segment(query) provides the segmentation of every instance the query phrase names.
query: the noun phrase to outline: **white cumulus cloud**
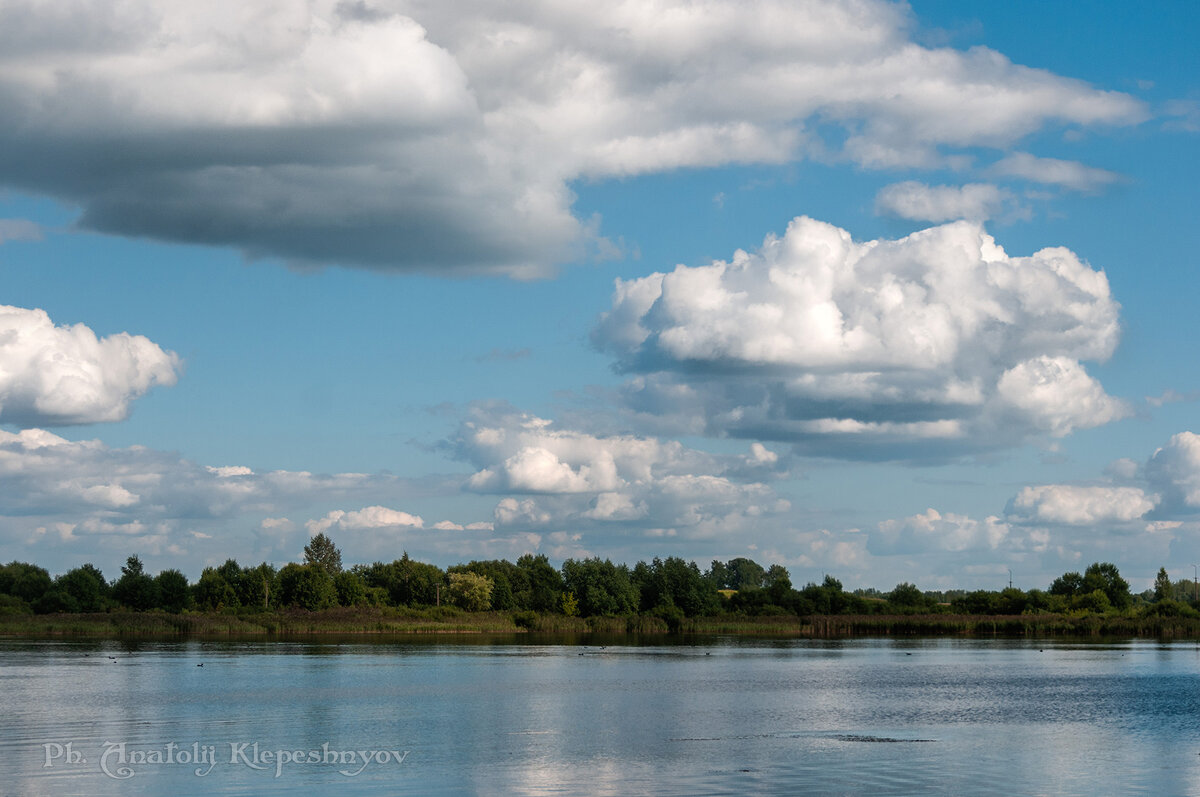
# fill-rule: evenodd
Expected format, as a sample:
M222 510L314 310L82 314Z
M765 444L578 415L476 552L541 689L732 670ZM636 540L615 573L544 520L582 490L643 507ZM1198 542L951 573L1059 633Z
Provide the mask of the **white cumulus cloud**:
M1009 514L1026 522L1082 526L1110 523L1125 523L1139 519L1155 508L1158 496L1148 495L1140 488L1127 486L1081 486L1054 484L1025 487L1010 501Z
M308 521L305 525L311 536L334 530L340 531L404 527L420 529L424 527L424 520L419 516L381 506L369 506L360 510L352 511L335 510L328 513L322 518Z
M123 420L129 415L131 402L157 385L174 385L180 366L180 358L144 337L123 332L101 338L85 325L56 326L44 310L0 305L0 422L26 427L83 424Z
M1151 486L1163 493L1163 511L1189 515L1200 509L1200 436L1190 431L1185 431L1173 435L1167 444L1156 450L1145 465L1145 477Z
M551 528L556 526L629 531L663 529L691 538L731 534L762 518L784 513L791 507L762 481L782 472L782 458L759 443L753 444L747 454L718 456L654 437L595 434L574 429L504 406L477 405L461 427L454 444L457 454L480 468L466 481L467 490L506 494L495 506L493 517L497 528Z
M1106 394L1080 361L1108 359L1119 339L1118 305L1112 299L1106 277L1064 248L1046 248L1026 257L1010 257L978 223L963 221L923 230L898 240L854 241L845 229L799 216L781 237L769 236L758 252L737 251L732 259L616 283L611 311L603 315L592 336L598 345L616 355L620 368L635 375L624 388L630 407L651 416L683 418L678 426L712 434L789 441L832 456L881 456L922 443L937 451L970 451L1104 424L1128 414L1127 406Z
M981 521L953 513L941 513L931 507L925 512L900 520L887 520L879 523L876 530L869 534L867 548L874 555L914 554L932 551L946 551L995 550L1010 537L1010 526L997 517L990 516Z

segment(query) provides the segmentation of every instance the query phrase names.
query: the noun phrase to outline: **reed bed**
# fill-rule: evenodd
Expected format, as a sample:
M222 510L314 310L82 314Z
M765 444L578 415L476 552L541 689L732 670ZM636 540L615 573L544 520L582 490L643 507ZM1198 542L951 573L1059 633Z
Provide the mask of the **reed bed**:
M91 614L0 615L0 635L30 637L62 636L113 638L162 637L233 637L284 638L296 636L363 636L479 634L598 635L731 635L820 638L903 636L1038 637L1144 637L1168 639L1200 639L1200 618L1126 614L1026 614L1022 615L916 614L826 615L800 617L793 615L742 616L738 615L686 618L651 614L586 618L531 612L468 612L452 607L404 608L382 607L344 607L316 612L293 609L270 612L203 613L117 612Z

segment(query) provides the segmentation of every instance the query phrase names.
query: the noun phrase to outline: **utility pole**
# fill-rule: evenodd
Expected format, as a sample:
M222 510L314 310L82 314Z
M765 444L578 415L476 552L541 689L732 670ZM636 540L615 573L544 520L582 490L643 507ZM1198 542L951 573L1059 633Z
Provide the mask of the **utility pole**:
M1009 583L1008 585L1009 589L1013 589L1012 574L1011 568L1008 568L1009 578Z

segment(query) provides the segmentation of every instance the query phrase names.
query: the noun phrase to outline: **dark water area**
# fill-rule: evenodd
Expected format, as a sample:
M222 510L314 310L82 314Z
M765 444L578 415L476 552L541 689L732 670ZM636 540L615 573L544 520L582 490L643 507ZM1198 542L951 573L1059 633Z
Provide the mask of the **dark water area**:
M244 795L334 791L339 794L668 794L929 794L986 795L1200 794L1200 647L1195 643L1126 642L1105 644L957 639L816 641L714 637L677 644L600 640L465 637L450 640L321 642L143 642L0 639L0 795Z

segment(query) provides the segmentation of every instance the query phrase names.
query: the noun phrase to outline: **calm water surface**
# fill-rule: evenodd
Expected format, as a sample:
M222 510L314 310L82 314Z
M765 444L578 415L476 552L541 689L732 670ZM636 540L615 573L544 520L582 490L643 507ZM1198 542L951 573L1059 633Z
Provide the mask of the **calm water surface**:
M0 795L270 794L336 790L340 794L1046 794L1200 794L1200 648L1194 643L1069 644L1058 642L939 640L772 641L719 638L678 645L561 645L523 639L353 644L177 642L138 643L0 640Z

